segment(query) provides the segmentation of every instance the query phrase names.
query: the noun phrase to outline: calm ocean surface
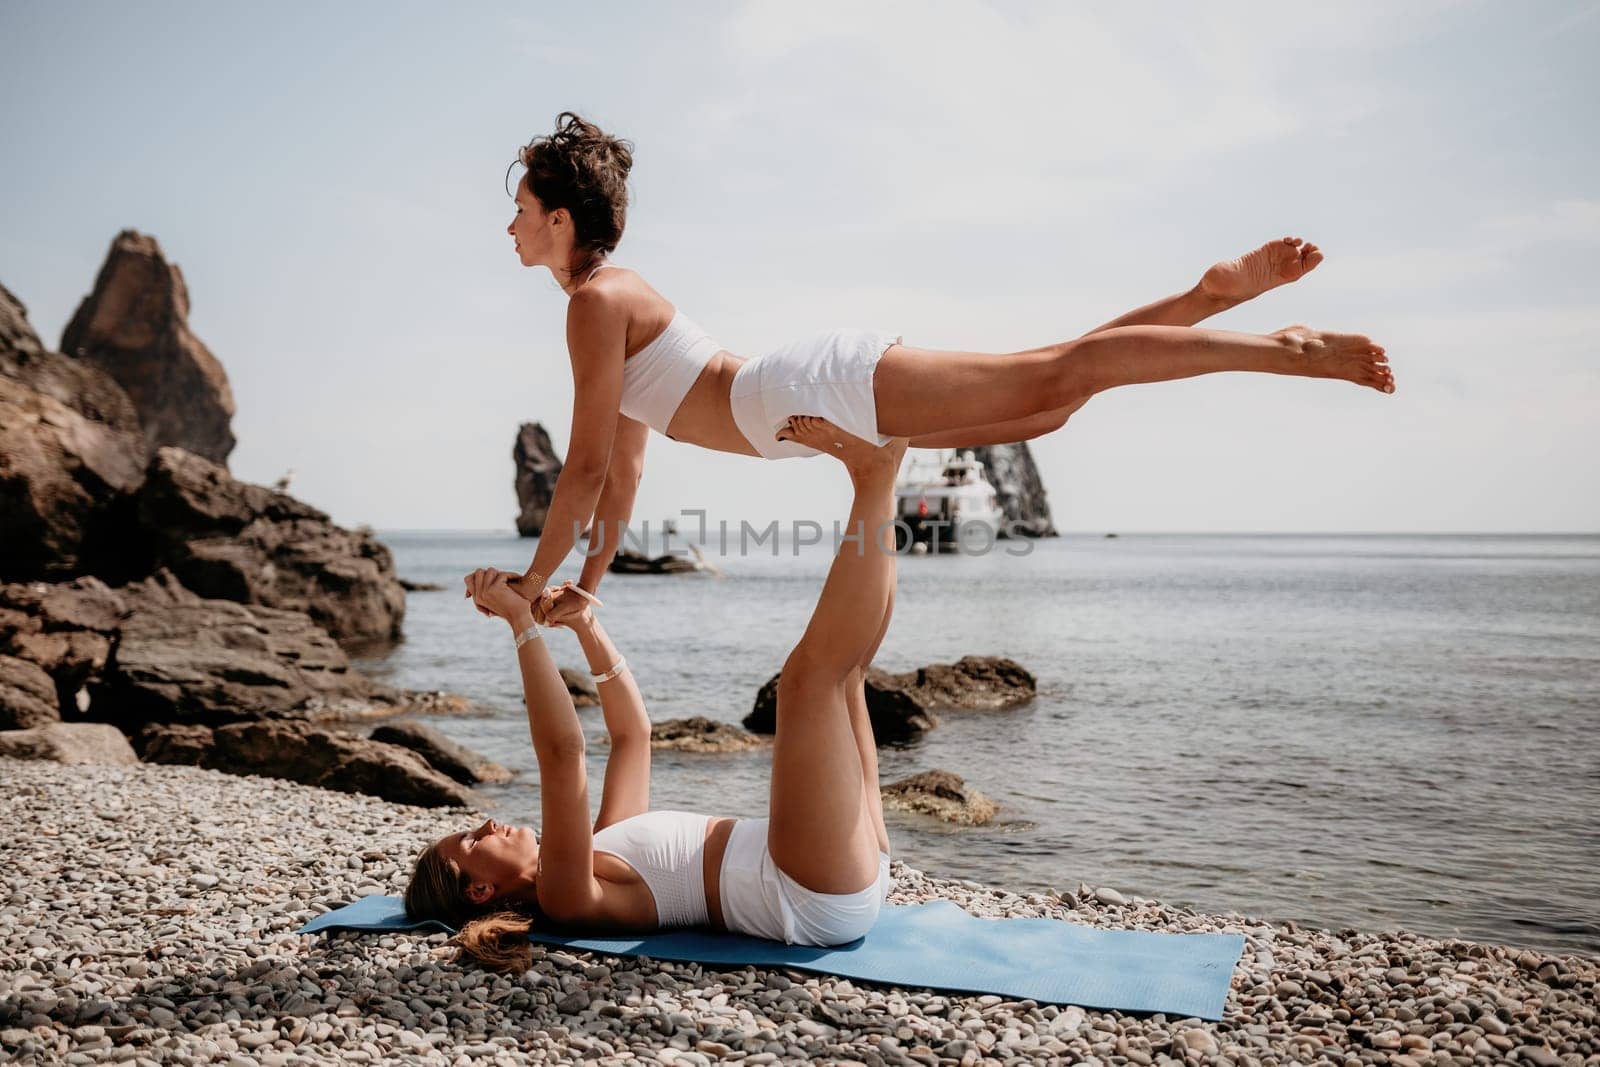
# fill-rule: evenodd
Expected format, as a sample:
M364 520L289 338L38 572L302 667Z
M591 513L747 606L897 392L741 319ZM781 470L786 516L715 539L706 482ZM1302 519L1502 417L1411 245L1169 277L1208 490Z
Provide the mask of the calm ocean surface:
M1040 694L1031 704L1001 713L941 712L942 725L907 747L880 751L883 782L934 767L950 769L1003 805L995 826L959 830L922 818L886 812L896 856L931 873L1035 891L1090 882L1180 905L1335 928L1402 929L1558 951L1600 950L1600 536L1077 535L1032 543L1032 553L901 558L896 614L876 664L893 671L978 653L1011 656L1037 675ZM737 724L804 628L832 555L830 543L743 556L706 552L727 576L607 576L601 617L632 667L654 720L700 714ZM479 565L524 570L537 543L506 533L384 532L402 577L446 585L447 591L410 593L405 641L384 659L358 665L395 685L460 692L495 710L492 717L430 720L447 735L521 772L513 784L481 790L500 820L538 824L538 782L508 629L461 599L461 577ZM770 755L763 751L730 755L654 754L651 804L735 816L766 815ZM583 667L574 637L553 633L557 662ZM591 743L591 800L597 807L605 746ZM579 711L592 742L604 734L600 710Z

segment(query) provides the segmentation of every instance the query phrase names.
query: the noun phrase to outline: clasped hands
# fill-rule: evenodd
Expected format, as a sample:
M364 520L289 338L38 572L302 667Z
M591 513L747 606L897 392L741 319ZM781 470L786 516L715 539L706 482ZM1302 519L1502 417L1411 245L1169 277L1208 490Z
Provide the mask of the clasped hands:
M573 628L591 616L590 605L601 606L602 602L570 579L556 586L544 588L530 600L513 585L520 576L512 572L491 568L480 568L465 577L465 597L472 599L479 613L513 623L522 611L530 609L534 623L543 626L562 626Z

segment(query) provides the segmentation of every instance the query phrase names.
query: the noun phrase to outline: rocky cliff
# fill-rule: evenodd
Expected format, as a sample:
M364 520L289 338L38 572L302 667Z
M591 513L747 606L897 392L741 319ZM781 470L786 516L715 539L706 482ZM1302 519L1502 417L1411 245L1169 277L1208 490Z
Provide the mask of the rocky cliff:
M229 426L236 407L224 368L188 326L189 295L180 269L166 260L155 238L127 229L117 235L90 294L84 298L62 336L61 351L108 374L120 384L132 402L150 447L175 446L224 465L236 442Z
M996 488L999 501L1007 520L1017 523L1012 528L1024 536L1035 537L1057 537L1051 518L1045 490L1027 444L1020 442L1009 444L972 448L976 458L984 464L988 479Z
M537 422L521 424L513 450L515 470L515 486L519 510L515 525L521 537L535 537L542 533L554 494L555 484L561 472L562 464L545 429Z

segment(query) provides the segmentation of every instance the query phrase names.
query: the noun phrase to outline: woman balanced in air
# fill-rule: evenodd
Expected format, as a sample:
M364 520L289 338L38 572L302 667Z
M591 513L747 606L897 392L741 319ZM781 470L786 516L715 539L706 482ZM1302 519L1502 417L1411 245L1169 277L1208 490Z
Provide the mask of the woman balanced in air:
M1027 440L1058 429L1091 395L1119 386L1171 380L1224 371L1246 371L1343 380L1390 394L1395 388L1384 350L1366 337L1294 326L1266 335L1191 328L1203 318L1299 277L1322 259L1315 246L1288 237L1211 268L1194 289L1135 310L1080 338L1007 353L934 350L903 343L903 336L843 328L808 336L749 360L724 350L635 271L606 261L623 236L633 147L570 112L562 112L555 131L522 147L510 233L522 265L547 267L568 295L567 338L575 389L570 447L532 564L511 586L532 602L592 520L592 542L578 586L593 591L614 555L638 485L649 429L707 448L771 459L816 454L804 441L778 439L790 415L822 416L852 435L880 444L904 436L914 448L965 447Z
M523 970L529 963L528 930L536 924L572 931L647 931L698 925L796 944L837 945L861 938L872 924L889 889L889 844L881 809L876 752L861 679L888 627L895 584L894 481L907 441L897 437L880 448L819 419L797 417L785 436L839 458L848 471L855 491L846 533L859 535L836 554L805 632L783 665L778 688L768 817L736 819L682 811L650 811L650 723L637 687L580 589L565 585L540 596L540 615L575 632L597 679L610 744L598 817L591 826L583 734L568 690L534 620L533 605L509 587L510 573L484 568L467 577L467 591L481 610L506 620L514 634L541 787L541 833L492 821L439 839L422 852L403 898L411 919L438 919L458 928L464 952L492 969Z

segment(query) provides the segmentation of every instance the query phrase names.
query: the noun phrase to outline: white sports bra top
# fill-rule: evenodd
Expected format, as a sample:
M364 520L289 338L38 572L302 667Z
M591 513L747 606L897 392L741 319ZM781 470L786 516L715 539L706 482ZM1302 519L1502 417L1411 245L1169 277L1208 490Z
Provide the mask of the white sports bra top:
M672 417L706 365L721 347L700 327L676 309L672 320L662 333L634 355L625 359L623 366L623 384L620 407L622 414L644 423L665 435ZM590 272L589 279L599 270L617 264L603 263Z
M593 834L593 848L621 858L641 876L654 898L660 927L705 925L709 920L703 871L706 832L711 816L696 813L670 810L648 811L614 823Z

